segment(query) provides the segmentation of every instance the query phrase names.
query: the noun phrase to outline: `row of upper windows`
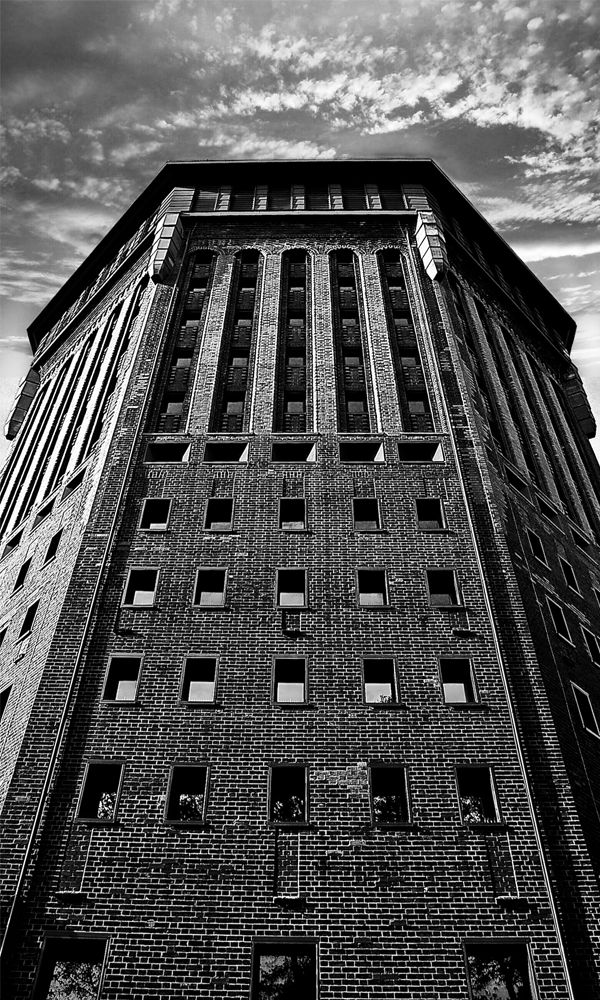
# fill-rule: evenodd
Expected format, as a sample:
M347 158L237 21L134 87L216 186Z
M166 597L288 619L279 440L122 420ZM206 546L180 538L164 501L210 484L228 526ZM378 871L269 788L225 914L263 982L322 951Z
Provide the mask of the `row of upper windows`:
M240 187L207 182L201 189L196 190L192 208L194 212L232 211L237 212L262 211L313 211L336 210L356 211L377 210L406 210L406 204L401 188L368 184L350 186L337 184L272 186L262 185Z
M148 464L173 463L185 463L189 461L192 441L163 440L159 438L147 444L144 459ZM246 440L236 441L212 441L205 442L203 460L209 463L239 464L248 462L251 442ZM338 442L340 462L351 463L383 463L385 459L384 442L380 440ZM272 443L271 460L275 462L298 464L314 463L317 459L317 444L313 441L281 441ZM444 457L441 442L435 440L405 441L397 444L397 457L400 462L417 463L444 462Z

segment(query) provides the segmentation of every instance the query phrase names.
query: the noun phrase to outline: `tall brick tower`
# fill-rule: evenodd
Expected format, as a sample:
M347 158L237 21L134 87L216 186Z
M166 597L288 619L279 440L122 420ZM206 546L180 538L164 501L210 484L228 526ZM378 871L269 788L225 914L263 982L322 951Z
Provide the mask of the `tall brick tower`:
M6 427L15 445L4 471L1 548L4 836L11 853L1 882L7 920L6 997L15 998L364 1000L368 997L452 1000L597 1000L600 996L600 812L600 475L588 442L595 426L577 373L569 359L574 322L432 161L169 163L34 322L29 331L35 357Z

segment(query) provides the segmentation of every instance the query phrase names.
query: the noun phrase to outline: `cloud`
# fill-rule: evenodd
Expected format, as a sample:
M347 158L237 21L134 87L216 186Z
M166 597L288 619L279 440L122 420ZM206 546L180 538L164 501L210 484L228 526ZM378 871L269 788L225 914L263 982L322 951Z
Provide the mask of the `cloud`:
M558 243L554 241L530 243L523 243L518 240L512 239L511 246L521 259L527 262L566 257L580 257L600 253L600 240L582 243ZM596 272L588 272L592 274Z
M162 147L162 143L154 141L146 142L139 142L131 141L120 147L114 149L110 152L109 157L115 164L122 165L133 159L137 159L147 157Z

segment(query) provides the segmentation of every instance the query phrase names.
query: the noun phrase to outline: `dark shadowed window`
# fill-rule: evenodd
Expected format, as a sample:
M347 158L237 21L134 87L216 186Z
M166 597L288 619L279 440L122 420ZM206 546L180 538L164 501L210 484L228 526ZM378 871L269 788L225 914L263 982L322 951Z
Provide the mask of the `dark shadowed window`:
M372 766L370 770L373 820L377 825L395 825L409 822L409 811L408 794L405 768L396 766Z
M106 947L106 940L76 938L48 938L44 944L38 977L34 994L35 1000L95 1000L99 995L102 970Z
M461 813L463 822L473 824L498 823L499 817L494 786L490 767L484 766L474 766L472 767L458 767L456 771Z
M186 823L203 823L207 781L207 767L203 765L177 765L172 768L167 803L166 819L171 822Z
M393 659L374 659L370 658L363 661L364 684L364 701L369 704L391 704L397 702L397 694L394 664Z
M317 976L316 943L296 939L284 938L276 941L258 942L254 944L251 1000L317 1000Z
M88 764L78 810L78 818L88 820L97 820L109 822L115 818L119 789L124 765L120 763L101 761L93 761Z
M307 771L305 766L295 765L280 765L272 767L271 772L269 817L272 822L288 824L303 823L307 822Z
M440 662L440 667L444 701L449 704L467 704L476 701L471 664L468 659L443 658Z
M534 991L532 971L527 946L524 942L501 942L488 941L479 943L470 942L465 945L469 987L471 1000L533 1000L537 996Z

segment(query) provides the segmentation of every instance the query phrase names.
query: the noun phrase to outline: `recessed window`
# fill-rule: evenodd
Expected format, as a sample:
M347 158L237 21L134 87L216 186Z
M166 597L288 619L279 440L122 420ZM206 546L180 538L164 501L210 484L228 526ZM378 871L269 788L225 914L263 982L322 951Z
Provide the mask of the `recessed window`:
M297 569L281 569L277 571L277 605L283 607L305 607L307 604L307 590L306 571Z
M30 567L32 559L30 558L23 562L17 575L13 589L13 593L17 591L23 587L27 576L28 571Z
M339 447L340 461L347 463L380 463L384 462L384 449L383 442L352 442L340 442ZM364 404L361 404L361 408L358 412L364 412Z
M207 767L203 765L176 765L172 768L167 799L166 820L175 823L192 824L203 823L205 806L207 782Z
M38 608L40 602L37 599L27 610L19 634L18 639L22 639L31 633Z
M529 529L527 529L527 533L531 549L535 558L547 566L547 560L543 544L539 536Z
M486 824L499 822L499 818L491 770L488 766L474 766L472 767L460 767L456 769L461 816L463 822L471 824Z
M589 540L578 532L572 529L572 533L573 539L575 543L582 551L587 552L589 548Z
M445 528L442 501L437 498L421 498L416 500L417 521L419 529L424 530L440 530Z
M589 732L600 738L600 731L590 698L587 692L572 683L573 692L583 727Z
M249 446L247 442L212 442L205 444L204 461L211 463L244 463L248 462Z
M360 606L386 606L388 603L388 597L386 575L385 570L378 570L362 569L357 572L358 592L358 602Z
M546 598L555 629L558 635L570 642L572 641L563 610L562 608L549 598Z
M526 496L528 495L528 487L526 482L517 475L510 469L506 466L505 472L508 483L516 490L520 493Z
M433 569L427 571L427 582L429 593L429 599L431 606L436 607L458 606L459 602L455 574L453 570Z
M137 607L150 606L154 604L156 593L159 571L156 569L139 568L130 570L122 602L124 606L133 606Z
M440 442L410 442L407 441L399 443L398 448L399 460L402 462L417 462L422 463L439 462L443 462L443 454L442 447Z
M115 819L119 791L122 777L123 767L121 763L98 761L88 763L77 814L78 818L90 821L97 821L109 822Z
M204 526L207 530L218 531L231 531L232 527L233 513L233 497L214 497L207 500Z
M216 677L217 663L216 658L208 657L188 657L185 661L183 673L181 700L190 703L214 703L216 694Z
M467 659L444 658L440 662L441 679L444 701L449 704L468 704L476 701L471 662Z
M44 565L46 564L55 558L60 542L63 531L63 529L59 529L52 537L48 546L44 559Z
M43 505L36 513L34 518L32 527L35 527L49 516L54 506L55 501L53 498L52 500Z
M272 766L271 772L269 817L272 822L286 824L307 823L307 770L305 766L293 765Z
M307 525L306 520L306 500L303 498L280 498L279 503L279 526L281 530L294 531L305 530Z
M252 974L252 1000L295 1000L317 1000L317 974L316 943L303 941L296 938L285 937L274 941L254 943Z
M110 661L105 684L103 699L108 701L129 702L135 701L141 668L141 657L113 656Z
M354 527L355 531L372 531L379 530L381 526L379 506L379 502L377 498L354 498L352 502Z
M22 538L23 532L22 530L14 535L7 541L3 550L2 555L2 559L18 547Z
M370 658L363 660L364 699L366 703L379 705L394 704L398 701L394 661L391 659Z
M34 995L35 1000L52 1000L52 998L75 998L84 997L88 1000L97 1000L100 990L102 971L106 948L106 940L80 938L47 938L44 944Z
M306 668L306 660L302 658L275 658L273 669L273 702L284 704L292 704L305 703L307 699Z
M492 1000L492 998L511 998L511 1000L533 1000L537 995L533 981L533 975L527 945L523 942L492 941L488 939L483 942L466 942L465 948L470 996L470 1000Z
M165 531L168 526L171 504L171 499L153 498L148 498L144 501L140 521L140 528L149 531Z
M600 664L600 642L596 636L589 630L582 626L582 630L584 637L590 656L595 663Z
M193 602L195 606L206 607L221 607L225 605L226 576L226 569L210 569L206 568L197 570L196 583Z
M547 503L540 498L538 498L540 512L549 520L555 524L558 520L558 512L552 507Z
M172 442L156 441L148 444L146 449L145 460L146 463L183 463L189 460L191 446L191 442Z
M87 469L82 469L66 484L62 496L63 501L75 492L80 487L84 480Z
M409 822L409 807L406 771L404 767L392 766L374 766L370 767L371 792L373 819L375 824L384 826L403 824Z
M3 717L10 695L12 689L12 685L8 685L0 691L0 719Z
M572 565L567 561L561 558L559 558L560 563L565 580L569 588L579 593L579 588L575 574Z
M311 442L302 443L292 442L281 442L272 444L272 461L276 462L293 463L300 463L315 462L316 458L316 445Z

